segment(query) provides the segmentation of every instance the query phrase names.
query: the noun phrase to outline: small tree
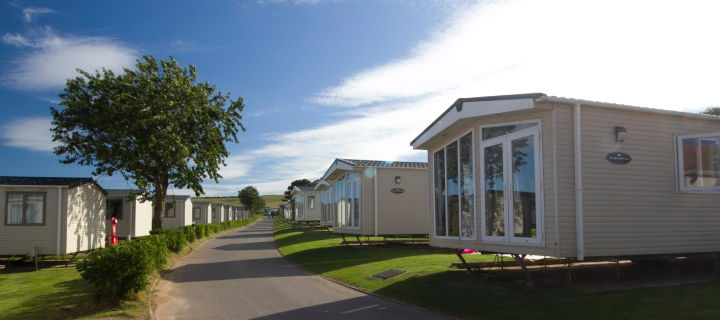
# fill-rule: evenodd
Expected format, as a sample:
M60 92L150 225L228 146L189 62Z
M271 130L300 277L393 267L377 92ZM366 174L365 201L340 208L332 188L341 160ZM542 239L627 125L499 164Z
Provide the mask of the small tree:
M290 186L288 186L287 191L284 192L285 198L284 196L284 200L290 200L292 197L292 191L293 187L298 186L313 186L320 180L311 181L307 179L301 179L291 182Z
M51 108L53 129L53 140L61 144L53 150L56 155L66 155L60 162L64 164L77 163L81 165L95 167L94 175L112 175L118 173L144 191L133 197L154 201L152 229L161 229L168 187L191 188L197 196L203 193L201 184L206 177L219 182L219 164L226 165L224 160L229 155L224 142L237 142L238 127L245 131L240 121L244 105L241 97L236 101L231 101L229 92L225 97L208 83L196 83L196 68L192 65L183 69L172 57L159 63L153 56L143 56L143 61L137 60L137 71L126 69L124 75L116 76L110 69L92 74L76 69L83 76L68 80L65 90L60 94L62 110ZM229 107L223 107L228 100Z
M262 198L256 188L252 186L249 186L238 192L238 197L241 203L250 208L251 211L258 213L264 209L266 205L265 199Z
M704 111L700 113L708 115L720 116L720 107L709 107Z

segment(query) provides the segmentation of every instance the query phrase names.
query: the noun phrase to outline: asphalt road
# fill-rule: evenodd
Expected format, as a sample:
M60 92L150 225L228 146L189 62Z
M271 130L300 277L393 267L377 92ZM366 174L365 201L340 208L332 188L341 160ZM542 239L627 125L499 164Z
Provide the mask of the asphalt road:
M224 235L211 240L199 247L177 264L173 270L157 283L154 303L155 319L341 319L345 320L424 319L448 319L441 316L365 294L326 280L296 267L280 255L274 244L272 222L269 218L264 217L253 225Z

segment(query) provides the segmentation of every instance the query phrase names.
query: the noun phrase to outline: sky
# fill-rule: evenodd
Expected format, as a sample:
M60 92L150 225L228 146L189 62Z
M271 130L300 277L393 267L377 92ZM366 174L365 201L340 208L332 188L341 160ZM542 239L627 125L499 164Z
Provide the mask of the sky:
M218 182L207 180L202 184L207 196L237 195L237 191L251 184L263 194L281 194L293 179L319 179L335 158L399 161L427 161L426 151L413 150L409 143L458 98L536 92L558 96L696 113L710 106L720 106L719 84L720 21L715 16L720 10L719 1L602 1L322 0L239 0L231 1L158 1L152 2L62 1L9 1L0 5L0 176L89 177L94 168L59 164L50 135L50 107L56 106L67 79L77 77L76 68L89 71L106 68L121 74L123 68L133 69L136 59L148 54L160 59L172 56L183 66L196 65L199 82L207 81L234 99L241 95L246 105L242 122L248 131L239 133L239 144L227 144L230 155L220 173L224 178ZM96 177L104 188L129 188L133 185L117 176ZM176 194L193 194L188 190L171 190Z

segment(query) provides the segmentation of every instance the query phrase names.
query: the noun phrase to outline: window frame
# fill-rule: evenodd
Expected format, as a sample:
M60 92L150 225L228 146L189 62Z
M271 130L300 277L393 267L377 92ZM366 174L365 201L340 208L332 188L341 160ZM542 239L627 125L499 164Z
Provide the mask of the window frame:
M217 214L217 210L216 209L211 207L210 209L211 213L211 217L212 219L216 219Z
M684 160L682 146L682 139L710 138L714 137L720 139L720 132L716 132L714 133L707 133L683 135L676 134L674 143L676 168L676 193L685 193L708 194L720 194L720 186L706 187L684 187Z
M165 207L165 212L163 217L166 218L176 218L177 215L175 211L176 206L174 205L173 204L172 208L168 208L168 206L167 201ZM172 211L173 215L171 217L168 213L171 211ZM171 209L173 210L169 210L170 209Z
M500 244L545 247L544 198L544 194L543 181L544 177L543 168L544 168L542 143L543 139L543 129L541 119L526 120L500 123L485 124L478 126L480 134L483 128L521 124L536 123L539 125L483 141L480 141L478 150L479 164L479 170L476 174L481 177L482 181L477 181L480 187L478 193L482 195L480 204L481 235L480 239L484 242L496 244ZM512 220L505 219L505 235L501 237L495 236L486 236L485 209L485 202L484 157L482 153L485 146L495 145L499 143L503 144L503 160L506 161L507 154L512 154L512 150L507 148L508 137L520 135L530 131L536 131L536 139L537 139L535 168L537 175L537 179L535 183L537 191L536 198L536 224L537 240L530 242L522 242L512 239L529 239L527 238L514 237L514 229L508 229L507 223ZM512 177L504 169L504 181L507 183ZM505 209L509 204L509 198L505 196Z
M47 192L27 192L7 191L5 194L6 203L5 208L4 226L46 226L47 218ZM26 195L43 195L43 202L42 223L26 223L27 220L26 215ZM10 211L9 210L9 194L23 194L23 199L22 224L8 224Z
M316 196L314 195L308 195L307 198L307 208L310 209L315 209L316 205ZM312 197L312 203L310 200Z
M107 211L107 202L110 201L118 201L121 203L120 208L120 217L115 219L119 220L123 220L124 214L123 210L124 208L124 201L121 199L106 199L106 209ZM109 218L107 218L107 214L109 213L106 212L106 220L112 220Z
M198 220L202 219L202 207L193 207L193 220ZM196 219L195 214L195 213L196 209L198 213L198 217Z
M433 165L432 170L432 182L430 187L433 192L433 231L433 237L440 239L450 239L476 241L478 233L477 224L477 196L478 192L477 183L477 166L475 152L476 149L474 128L471 128L463 132L455 136L455 137L432 152ZM460 174L460 139L466 136L469 132L471 136L471 144L472 148L471 157L473 171L472 175L473 181L473 237L462 237L462 205L461 196L458 196L458 205L460 218L459 231L459 236L437 236L436 227L437 220L435 211L436 207L435 182L435 153L441 150L445 150L444 155L445 177L444 186L447 194L447 152L446 147L453 143L457 143L458 147L458 181ZM447 223L448 215L448 203L446 194L445 208L446 228L446 234L449 234L449 224ZM460 186L458 183L458 192L460 192Z

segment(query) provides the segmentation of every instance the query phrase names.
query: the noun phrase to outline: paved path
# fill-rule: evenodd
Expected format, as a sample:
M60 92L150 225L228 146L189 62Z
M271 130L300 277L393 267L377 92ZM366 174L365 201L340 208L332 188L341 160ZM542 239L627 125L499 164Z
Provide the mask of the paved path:
M443 319L447 318L364 294L326 280L298 268L286 261L277 251L272 238L273 227L271 219L263 217L260 221L249 227L228 233L207 242L195 250L176 265L173 272L166 275L156 286L155 315L157 319L342 319L380 320L389 319Z

